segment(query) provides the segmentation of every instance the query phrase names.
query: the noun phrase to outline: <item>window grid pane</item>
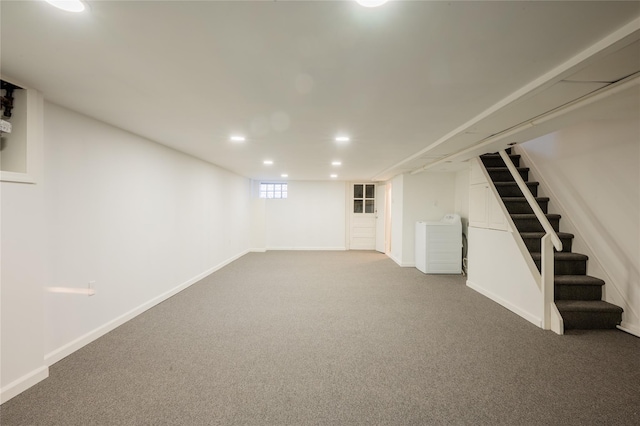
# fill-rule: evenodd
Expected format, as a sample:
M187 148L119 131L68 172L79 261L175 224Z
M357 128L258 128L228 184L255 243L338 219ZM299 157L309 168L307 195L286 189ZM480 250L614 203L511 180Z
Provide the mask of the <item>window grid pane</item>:
M375 184L353 184L353 213L367 214L371 214L375 213Z
M366 193L364 198L367 198L371 199L375 198L375 186L373 185L366 185Z
M356 184L358 185L354 185L354 198L363 198L363 185L361 184Z
M365 203L365 213L374 213L375 204L374 200L366 200Z
M287 188L288 184L284 183L277 184L271 183L261 183L260 185L259 198L276 199L280 199L287 198L288 194Z

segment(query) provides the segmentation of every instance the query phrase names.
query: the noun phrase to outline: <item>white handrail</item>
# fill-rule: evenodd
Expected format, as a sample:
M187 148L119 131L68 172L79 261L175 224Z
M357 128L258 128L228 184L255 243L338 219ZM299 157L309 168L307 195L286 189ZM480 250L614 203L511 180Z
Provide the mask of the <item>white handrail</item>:
M516 182L529 204L546 233L550 236L554 247L558 251L562 251L562 243L556 232L551 225L546 216L540 207L514 165L509 156L503 149L499 153Z

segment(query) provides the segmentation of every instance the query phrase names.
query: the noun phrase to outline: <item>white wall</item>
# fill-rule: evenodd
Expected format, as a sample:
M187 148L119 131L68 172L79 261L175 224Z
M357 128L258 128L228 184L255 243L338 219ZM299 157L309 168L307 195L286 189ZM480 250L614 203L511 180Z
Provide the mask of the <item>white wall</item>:
M398 265L402 266L403 241L404 235L403 211L404 197L404 175L397 175L391 181L391 251L390 256Z
M468 227L468 276L467 285L477 291L538 326L542 327L542 293L527 261L511 233L507 231Z
M288 199L273 199L261 200L264 207L264 239L267 250L345 250L346 223L345 182L303 181L289 181L288 186ZM261 202L256 202L257 213L254 218L260 216ZM261 226L258 221L254 233L259 241L258 235ZM255 190L254 198L258 196ZM254 183L259 186L259 181Z
M44 217L44 188L42 176L42 119L42 96L37 94L36 111L31 110L40 118L29 126L29 132L36 134L31 140L29 148L32 162L29 171L36 184L5 182L0 183L0 237L1 243L0 298L0 402L4 402L29 387L48 376L48 367L44 364L43 329L43 294L42 287L46 274L46 263Z
M95 281L96 296L46 292L44 305L45 331L44 345L47 363L52 363L244 253L249 250L250 196L250 181L199 160L47 102L45 108L45 216L47 231L48 269L44 287L87 288L88 281Z
M396 176L391 180L392 190L392 196L391 213L392 217L391 232L392 236L391 251L391 258L401 266L408 267L415 266L415 222L420 221L436 221L441 219L446 213L455 212L456 188L456 174L448 172L425 172L414 175L408 174Z
M402 261L404 266L415 266L415 222L420 221L439 221L446 213L455 212L455 174L448 172L425 172L413 175L407 174L404 181L404 197L403 220L405 225L403 229L403 246Z
M259 252L266 251L266 225L265 220L266 210L266 200L258 198L257 191L253 191L251 201L251 227L250 246L252 251ZM260 184L258 183L260 182L251 184L255 187Z
M604 279L607 283L605 287L605 300L624 307L623 324L640 335L640 193L640 109L636 98L635 107L619 111L612 117L584 122L528 142L517 147L530 161L525 165L534 167L533 176L541 182L541 193L551 197L549 211L563 214L561 230L576 234L572 251L589 255L588 274Z

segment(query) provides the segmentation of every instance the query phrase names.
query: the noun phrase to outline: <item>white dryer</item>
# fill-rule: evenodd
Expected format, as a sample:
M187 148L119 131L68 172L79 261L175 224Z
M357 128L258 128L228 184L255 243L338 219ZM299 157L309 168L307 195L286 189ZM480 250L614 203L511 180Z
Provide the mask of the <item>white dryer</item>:
M462 270L462 230L461 219L459 215L454 213L448 213L440 221L434 222L421 221L416 222L415 249L415 264L417 269L426 274L460 274Z

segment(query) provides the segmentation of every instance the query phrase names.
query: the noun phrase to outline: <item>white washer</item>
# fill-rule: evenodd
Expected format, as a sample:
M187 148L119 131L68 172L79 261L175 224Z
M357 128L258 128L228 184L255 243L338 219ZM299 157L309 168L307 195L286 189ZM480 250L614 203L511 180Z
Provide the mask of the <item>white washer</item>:
M462 256L462 228L460 216L454 213L450 213L445 215L441 221L436 222L416 221L415 252L415 264L417 269L426 274L460 274L462 270L461 260Z

